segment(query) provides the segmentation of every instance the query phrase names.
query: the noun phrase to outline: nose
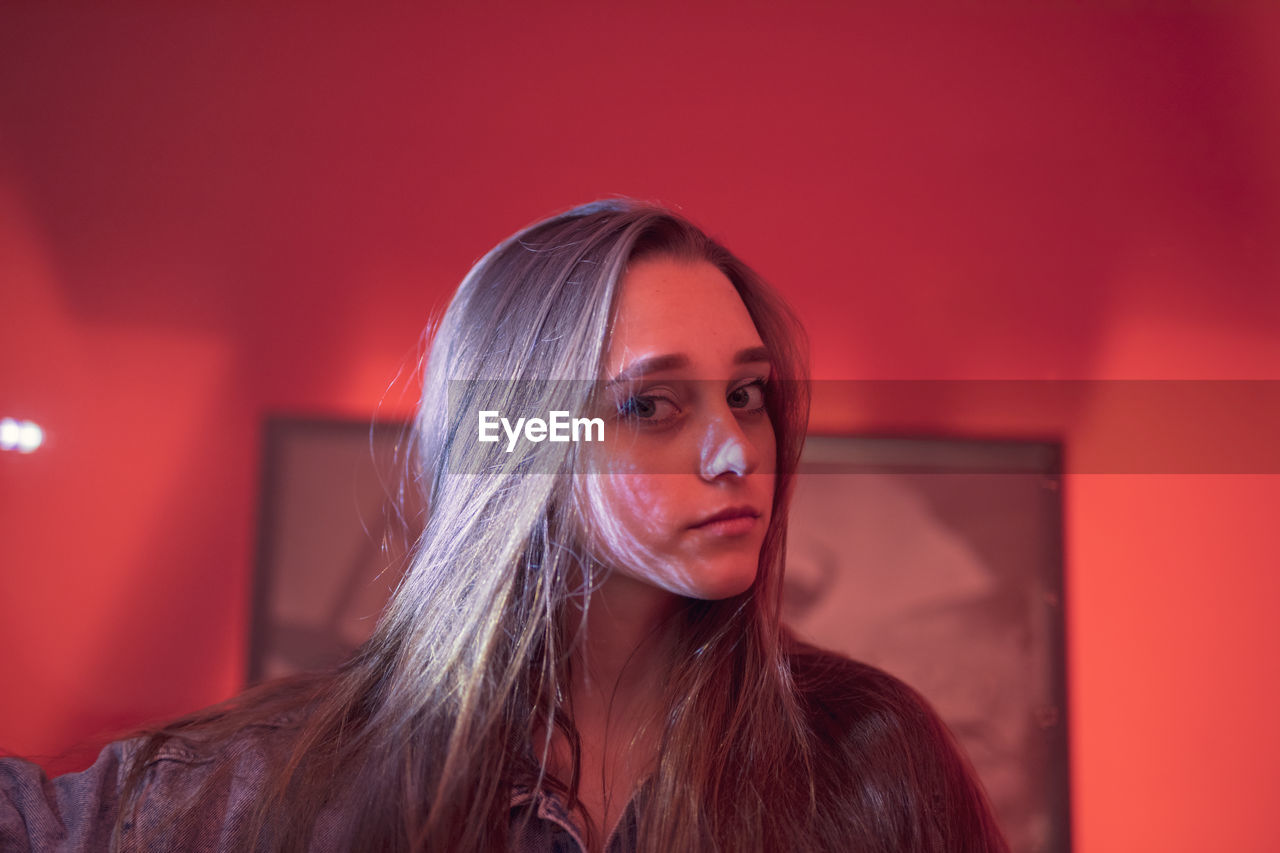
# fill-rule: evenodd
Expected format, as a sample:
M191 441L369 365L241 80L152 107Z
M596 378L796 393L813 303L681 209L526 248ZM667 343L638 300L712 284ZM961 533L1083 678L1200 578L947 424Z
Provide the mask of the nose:
M731 413L727 412L711 420L701 440L700 453L700 477L709 483L725 475L744 476L755 471L760 466L761 454L755 445L744 432L737 418Z

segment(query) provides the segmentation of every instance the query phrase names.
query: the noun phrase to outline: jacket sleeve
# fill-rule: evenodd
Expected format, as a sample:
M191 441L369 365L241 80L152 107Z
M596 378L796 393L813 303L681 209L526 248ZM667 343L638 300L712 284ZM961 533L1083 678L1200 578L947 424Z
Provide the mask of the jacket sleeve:
M108 850L118 811L118 796L127 760L128 742L115 742L104 748L93 765L82 772L67 774L50 780L39 766L17 758L0 758L0 851L95 851Z
M89 769L50 780L37 765L15 758L0 759L0 853L59 851L77 853L81 851L240 850L245 847L241 837L261 797L268 768L287 758L290 741L277 721L249 725L225 737L168 736L148 749L146 736L108 744ZM121 820L121 795L135 764L139 769L135 798Z

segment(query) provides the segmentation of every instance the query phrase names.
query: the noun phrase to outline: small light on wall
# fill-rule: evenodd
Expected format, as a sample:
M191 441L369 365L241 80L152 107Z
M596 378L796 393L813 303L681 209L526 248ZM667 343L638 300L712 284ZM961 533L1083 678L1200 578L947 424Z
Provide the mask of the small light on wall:
M44 443L44 432L39 425L31 421L22 421L12 418L5 418L0 421L0 451L15 451L23 453L32 453Z

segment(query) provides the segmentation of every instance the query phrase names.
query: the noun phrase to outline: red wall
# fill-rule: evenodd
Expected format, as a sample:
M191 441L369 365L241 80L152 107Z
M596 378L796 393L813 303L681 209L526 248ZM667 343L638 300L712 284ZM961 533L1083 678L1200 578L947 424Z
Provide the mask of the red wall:
M404 414L413 390L386 387L469 264L501 237L537 217L594 197L616 193L675 203L738 249L785 292L810 328L817 376L828 378L1280 379L1280 17L1273 6L1201 2L970 4L953 13L896 4L803 4L782 12L728 3L558 6L556 12L480 2L429 12L239 6L212 12L6 4L0 19L0 414L37 419L51 436L38 454L0 454L0 745L61 769L84 760L71 746L229 696L241 682L254 532L259 425L265 412ZM1269 812L1280 789L1280 634L1272 612L1280 598L1273 521L1280 499L1277 476L1076 474L1066 482L1073 790L1078 851L1276 850L1280 831ZM978 434L1062 433L1070 447L1090 431L1088 399L1042 423L978 407L918 412L915 428ZM890 414L827 405L815 412L818 427L845 430L893 420Z

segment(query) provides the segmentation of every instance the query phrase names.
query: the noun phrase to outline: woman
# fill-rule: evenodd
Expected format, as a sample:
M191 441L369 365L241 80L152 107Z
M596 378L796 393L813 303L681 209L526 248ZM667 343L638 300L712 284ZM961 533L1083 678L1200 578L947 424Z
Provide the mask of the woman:
M591 204L534 225L493 249L465 278L434 338L417 425L428 517L408 571L370 641L337 672L262 687L140 739L109 746L89 772L59 779L37 797L29 764L17 769L0 831L90 849L328 849L508 851L1004 850L982 792L943 726L919 695L884 673L799 644L780 626L779 612L788 499L805 429L808 401L801 336L788 311L751 270L681 217L660 208L614 200ZM584 429L574 442L520 424L568 412Z

